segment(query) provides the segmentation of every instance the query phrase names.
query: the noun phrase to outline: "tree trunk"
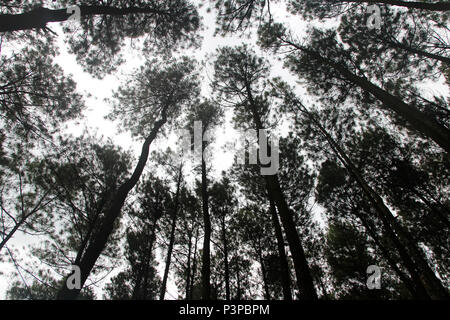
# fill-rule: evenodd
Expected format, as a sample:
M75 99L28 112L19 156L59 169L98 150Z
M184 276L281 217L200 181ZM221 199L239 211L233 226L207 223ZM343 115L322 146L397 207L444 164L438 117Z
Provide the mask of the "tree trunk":
M283 291L283 296L284 300L292 300L291 286L291 282L288 263L284 244L284 240L281 227L278 218L274 201L270 201L270 212L274 227L276 237L277 241L277 245L280 263L281 273L280 278L281 276L281 280Z
M416 190L416 188L412 187L413 188L409 188L414 195L415 195L425 203L428 208L432 210L432 212L438 216L440 221L448 228L450 228L450 222L448 218L450 212L448 210L442 203L438 202L437 201L436 205L432 203L421 194L420 191ZM444 212L440 211L443 210ZM436 208L439 207L441 208Z
M54 200L52 198L48 201L42 206L41 207L42 202L45 198L49 192L50 191L46 191L44 195L32 210L27 214L22 217L19 221L15 223L14 227L9 231L0 243L0 252L2 249L10 239L17 231L23 225L24 225L28 218L36 213L40 209L38 208L44 207L52 201Z
M154 216L153 220L153 224L150 229L147 229L147 246L145 249L145 260L144 264L139 265L138 273L136 277L136 281L133 289L132 298L134 300L146 300L148 291L148 279L151 257L152 257L153 247L156 237L156 229L158 218Z
M437 122L415 107L404 102L399 98L389 93L368 80L353 73L342 65L322 56L316 52L301 46L294 44L293 42L281 39L283 41L287 44L305 53L314 59L337 70L341 75L362 89L370 93L380 101L388 108L393 111L405 120L416 130L425 136L430 138L433 140L447 152L450 153L450 130Z
M193 264L192 269L192 273L190 286L189 293L190 294L189 299L192 300L193 296L193 290L195 282L195 278L197 270L197 254L198 236L198 228L197 230L195 240L194 251Z
M306 258L293 218L292 213L289 208L284 197L277 175L265 175L264 177L268 194L269 200L273 201L277 207L286 236L292 256L297 279L298 289L299 287L301 299L312 300L317 300L317 295L310 272ZM257 110L257 106L255 102L249 84L246 88L248 98L250 103L251 111L259 140L259 130L263 128L261 120ZM270 148L268 147L268 152L270 152Z
M239 260L239 256L237 256L236 259L236 269L237 291L237 295L236 300L240 300L241 298L241 280L240 275Z
M431 53L418 49L416 49L398 42L396 41L387 41L387 43L393 47L401 49L414 54L421 57L424 57L440 61L446 64L450 65L450 58L435 54Z
M261 267L262 278L263 282L264 290L265 300L271 300L271 298L269 288L267 281L267 275L263 258L262 254L262 250L259 243L257 245L257 252L259 260Z
M431 2L429 3L417 1L413 1L391 0L345 0L341 2L359 3L376 4L383 4L397 6L406 7L412 9L418 9L434 11L450 11L450 3L446 2Z
M164 300L165 295L168 276L171 260L172 253L175 240L176 225L178 213L179 203L179 196L182 177L182 165L180 165L178 175L176 192L173 216L171 227L171 231L169 243L166 260L165 269L161 289L160 296L160 300Z
M226 300L230 300L231 299L230 294L230 289L229 272L228 253L228 249L226 233L225 216L225 214L222 218L222 238L224 245L224 258L225 278L226 296Z
M191 275L191 263L192 245L192 234L189 235L188 254L187 260L186 275L186 280L185 295L185 299L188 300L189 298L190 279Z
M391 267L393 269L410 292L414 299L429 299L429 295L423 295L423 291L419 291L416 289L416 285L404 272L399 269L390 254L386 247L382 244L380 239L367 220L364 216L355 212L355 214L361 221L363 225L376 244L380 249L384 257Z
M149 135L144 142L139 160L131 177L119 187L113 201L108 209L100 227L93 240L88 246L84 255L80 262L79 266L81 273L81 289L75 288L71 290L67 288L67 280L69 276L65 278L64 282L57 295L57 299L70 300L76 299L98 258L105 247L109 237L112 232L114 227L114 223L119 216L128 194L134 187L137 183L142 173L148 158L150 145L156 137L157 133L167 120L166 112L168 108L164 108L162 114L162 119L157 121Z
M203 142L202 147L202 162L201 166L202 172L202 183L201 187L202 199L202 208L204 227L204 236L202 256L202 300L209 300L211 297L210 274L210 247L211 229L211 225L208 204L208 193L207 188L208 180L207 182L206 164L203 156L205 148L205 144Z
M0 14L0 32L6 32L44 28L45 28L48 22L62 22L67 20L73 13L67 13L67 8L54 10L41 7L21 14ZM109 6L93 6L79 5L81 17L87 16L104 15L114 15L118 16L132 14L146 14L169 15L167 11L158 10L150 8L130 7L120 8Z
M386 206L380 196L369 186L353 163L346 154L330 135L314 117L303 107L298 106L301 111L307 114L316 125L329 143L332 149L350 173L355 179L365 195L368 197L381 221L382 221L388 236L393 242L397 249L403 261L405 266L410 274L418 292L424 299L429 299L426 289L418 272L422 270L422 274L432 286L433 295L442 299L448 299L448 294L445 289L429 267L420 255L417 249L411 243L407 234L396 221L391 211ZM407 241L406 248L399 238ZM411 255L416 259L414 263ZM408 254L407 247L410 251Z

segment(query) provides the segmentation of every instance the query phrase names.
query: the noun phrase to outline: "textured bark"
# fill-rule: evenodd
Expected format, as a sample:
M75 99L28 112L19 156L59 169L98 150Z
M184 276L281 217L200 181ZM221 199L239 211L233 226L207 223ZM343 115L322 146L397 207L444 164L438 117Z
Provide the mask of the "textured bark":
M120 186L110 206L107 211L105 216L99 229L92 241L87 248L79 265L81 273L81 288L83 287L96 261L105 247L109 237L113 230L114 223L119 216L128 194L134 187L142 174L143 170L148 159L150 144L152 143L161 127L167 122L166 112L165 108L162 113L162 119L157 121L149 135L144 142L139 160L131 177ZM76 299L81 289L75 289L71 290L67 288L67 277L64 282L57 295L57 299L70 300Z
M54 10L41 7L25 13L17 14L0 14L0 32L7 32L23 30L27 30L41 28L45 28L48 22L62 22L67 20L72 14L67 13L67 8ZM92 6L80 5L80 16L111 15L116 15L118 16L132 14L146 14L169 15L168 11L163 11L150 8L130 7L124 8L120 8L108 6Z

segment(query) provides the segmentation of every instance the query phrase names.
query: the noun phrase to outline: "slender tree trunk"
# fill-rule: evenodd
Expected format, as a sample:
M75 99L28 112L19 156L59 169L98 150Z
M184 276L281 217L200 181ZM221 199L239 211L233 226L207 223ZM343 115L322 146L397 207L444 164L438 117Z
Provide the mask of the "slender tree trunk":
M1 242L0 245L0 252L2 249L13 235L15 234L20 227L24 224L25 220L21 219L23 220L21 220L15 224L15 225Z
M197 228L195 240L194 251L193 263L191 281L190 285L189 294L190 294L189 299L192 300L193 296L193 291L197 269L197 250L199 233Z
M321 278L322 277L317 277L317 282L318 282L322 292L324 300L329 300L328 294L325 286Z
M267 280L267 275L265 267L264 260L262 254L262 250L260 245L258 242L257 247L257 252L259 260L261 266L261 270L263 282L264 290L265 300L271 300L270 292Z
M236 300L241 300L241 282L240 273L239 260L237 256L236 258L236 269L237 291L237 295Z
M355 179L365 195L369 198L378 216L383 223L387 234L393 242L397 249L403 261L405 266L410 274L418 292L424 299L429 298L420 276L417 272L422 271L423 275L433 287L433 295L442 299L448 299L448 294L446 290L423 259L417 249L411 242L408 235L397 222L392 213L386 206L380 196L371 188L360 174L358 170L342 149L334 140L318 121L303 107L298 106L301 111L306 113L316 125L322 133L330 145L332 149L347 169ZM406 248L401 242L399 238L406 240ZM416 259L414 263L411 255ZM410 253L405 249L408 248Z
M386 260L399 277L400 279L405 285L410 292L413 298L418 299L429 299L428 295L424 296L422 292L418 291L414 282L402 271L398 268L395 262L386 248L381 242L379 237L370 225L366 218L362 215L355 212L355 215L358 216L362 223L365 228L374 241L376 245L380 248L383 255Z
M284 240L281 227L278 218L274 201L272 199L270 202L270 212L274 227L276 237L281 271L281 280L283 292L283 296L284 300L292 300L291 286L291 282L288 263L284 244Z
M432 203L422 195L419 191L414 188L410 188L411 192L424 202L432 211L434 213L438 216L440 221L448 228L450 227L450 222L448 218L449 211L442 204L438 202L436 206ZM437 207L438 205L440 208L439 210ZM444 212L440 211L444 209Z
M147 299L148 287L148 278L151 258L153 251L153 247L156 237L156 229L158 221L158 217L153 217L153 224L150 229L147 229L147 246L145 249L145 260L144 264L139 265L138 273L136 277L136 281L133 289L132 298L134 300L143 300Z
M269 199L273 201L277 207L290 249L292 256L297 279L297 283L299 288L302 299L311 300L318 300L317 295L306 258L293 218L292 213L287 204L279 182L277 174L273 175L265 175L264 177ZM247 95L250 103L251 111L258 135L259 139L259 130L263 128L261 120L257 110L257 106L253 98L250 86L247 84Z
M399 48L406 51L414 54L421 57L425 57L431 59L437 60L449 65L450 65L450 58L435 54L431 53L418 49L416 49L398 42L396 41L388 41L388 44L392 46L392 47Z
M2 249L6 244L19 229L22 225L24 225L28 218L33 215L37 213L37 212L41 206L42 202L45 198L49 192L48 190L32 210L27 214L22 217L19 221L15 223L14 227L10 230L2 240L0 243L0 252ZM54 200L52 199L48 201L42 206L44 207Z
M175 240L176 224L178 215L179 203L179 196L182 178L182 165L180 165L178 173L177 185L176 190L174 209L172 222L171 227L171 231L169 243L166 260L165 269L161 289L160 296L160 300L164 300L164 299L170 266L172 253L174 245Z
M202 299L207 300L211 299L210 269L210 249L211 227L210 217L208 205L208 184L205 159L203 155L206 146L203 142L202 149L202 161L201 168L202 182L201 186L202 200L202 208L204 227L204 236L202 256Z
M186 280L185 295L185 299L188 300L189 298L190 279L191 275L191 263L192 245L192 234L189 235L188 254L187 262L186 275Z
M405 7L412 9L418 9L434 11L450 11L450 2L429 2L429 3L421 1L413 1L391 0L343 0L342 2L360 3L375 4L382 4Z
M45 8L38 8L31 11L19 14L0 14L0 32L5 32L43 28L50 22L62 22L67 20L73 13L67 13L67 8L54 10ZM93 6L79 5L81 17L87 16L104 15L114 15L118 16L132 14L149 14L167 16L170 14L166 11L149 8L132 7L120 8L109 6Z
M412 105L405 103L399 98L382 89L368 80L353 73L344 66L322 56L314 51L298 45L290 41L284 39L280 39L285 43L305 53L314 59L337 70L341 75L362 89L370 93L388 108L393 111L405 120L416 130L425 136L430 138L443 148L446 152L450 153L450 130L433 119Z
M450 300L450 298L447 288L443 286L442 282L438 279L436 275L429 265L428 262L424 256L424 252L418 247L417 242L413 238L409 232L399 223L390 210L386 212L386 220L390 223L397 234L398 234L399 238L405 242L407 248L414 259L419 271L423 277L425 282L428 286L430 292L433 298Z
M150 232L147 236L149 239L146 250L144 270L143 285L141 291L141 297L139 297L143 300L147 300L149 295L149 277L150 265L153 252L153 246L155 239L156 234L155 233L155 229L154 229L150 231Z
M157 133L167 120L166 112L168 108L164 108L162 114L162 118L155 123L153 128L149 135L144 142L139 160L131 177L120 186L104 218L100 227L93 240L87 248L83 257L80 262L79 266L81 273L81 289L75 288L71 290L67 288L67 280L69 276L65 279L57 295L57 299L70 300L76 299L98 258L105 247L109 237L112 232L114 227L114 223L119 216L128 194L134 187L137 183L142 173L148 158L150 145L156 137Z
M226 296L226 300L230 300L231 299L230 294L230 288L229 273L228 252L228 247L226 233L225 214L222 218L222 240L224 244L224 258L225 278Z

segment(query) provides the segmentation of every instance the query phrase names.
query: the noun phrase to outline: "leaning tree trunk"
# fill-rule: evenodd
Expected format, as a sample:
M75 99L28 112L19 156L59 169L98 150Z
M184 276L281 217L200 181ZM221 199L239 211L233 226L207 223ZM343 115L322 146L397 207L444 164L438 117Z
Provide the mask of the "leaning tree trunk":
M278 176L276 175L264 175L269 200L273 201L277 207L290 249L292 256L298 285L302 299L311 300L316 300L318 299L317 295L306 258L293 218L292 212L290 211L279 183ZM259 130L263 129L261 120L257 110L257 106L253 97L250 86L246 86L247 95L250 103L251 112L259 139Z
M9 32L13 31L37 29L46 27L47 23L52 22L60 22L67 21L72 14L67 12L67 8L54 10L40 7L25 13L17 14L0 14L0 32ZM169 13L164 11L150 8L131 7L121 8L110 6L95 6L79 5L80 11L80 16L111 15L121 16L131 14L155 14L168 17Z
M388 236L393 242L399 252L405 266L410 274L418 292L424 299L430 299L428 295L419 272L422 271L422 275L430 286L433 296L443 299L448 299L448 292L442 285L421 255L419 251L412 242L409 235L398 223L390 210L384 203L382 199L367 183L361 175L356 167L347 155L335 141L315 117L308 112L305 107L297 105L300 110L309 116L319 129L330 145L332 149L347 169L355 179L362 190L372 204L378 216L383 223ZM406 240L406 247L399 239Z
M425 136L432 139L448 153L450 153L450 130L433 119L412 105L405 103L399 98L391 94L368 80L353 73L344 66L322 56L318 53L314 51L298 45L285 39L280 39L285 43L305 53L313 59L331 67L337 71L349 81L360 87L362 89L370 93L387 107L405 120L416 130Z
M69 276L65 278L64 282L57 295L57 299L71 300L76 299L98 258L105 247L109 237L112 232L114 227L114 223L119 216L128 194L134 187L137 183L142 173L148 159L150 145L156 137L159 130L167 122L166 109L162 111L162 118L155 123L153 128L149 135L144 142L139 160L131 177L120 186L109 208L108 209L100 227L92 241L87 248L78 266L81 272L81 289L71 289L67 288L67 281Z
M399 277L406 287L411 294L414 299L429 299L428 294L423 295L423 290L421 291L416 289L416 285L397 265L391 255L388 249L381 243L381 239L379 237L370 225L365 216L356 212L355 214L361 221L363 225L376 244L380 249L384 257L390 266Z
M277 241L277 245L279 257L281 272L281 280L283 292L283 296L284 300L292 300L291 286L291 282L288 263L284 244L284 240L281 227L278 218L274 201L270 201L270 212L274 228Z
M165 269L161 289L160 296L160 300L164 300L164 297L166 292L166 288L171 260L172 253L174 245L175 239L176 225L178 213L179 203L179 196L182 177L182 165L180 165L178 175L176 192L173 216L171 227L171 231L169 243L166 260Z
M396 41L387 41L388 44L393 47L401 49L414 54L421 57L437 60L449 65L450 65L450 58L435 54L411 47L412 46L405 45Z
M50 191L46 191L44 195L32 210L28 213L23 216L20 220L16 222L14 226L6 235L2 240L0 243L0 251L19 229L21 227L25 224L26 224L28 217L29 219L32 215L36 214L41 206L42 202L49 192ZM45 206L54 200L52 199L48 201L42 206Z

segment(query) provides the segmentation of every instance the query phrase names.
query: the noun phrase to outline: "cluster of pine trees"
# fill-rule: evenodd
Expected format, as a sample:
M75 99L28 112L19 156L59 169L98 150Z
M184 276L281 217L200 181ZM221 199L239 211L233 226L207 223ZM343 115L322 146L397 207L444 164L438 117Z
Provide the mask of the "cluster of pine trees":
M450 3L444 1L228 0L197 1L183 0L78 0L81 16L76 32L64 23L70 16L66 9L73 1L10 1L0 3L0 262L12 265L17 273L6 294L8 299L285 299L448 299L450 278L449 260L450 112L448 90L450 82ZM174 162L177 146L151 151L151 147L178 129L193 130L194 121L202 121L202 130L215 132L226 123L226 113L232 113L231 125L243 129L268 129L273 135L280 126L288 131L279 138L279 171L274 175L260 175L261 164L234 164L219 176L211 174L216 164L203 152L195 165L183 154ZM112 107L108 117L142 144L137 159L110 140L100 139L88 130L77 136L63 134L68 123L82 122L86 97L77 91L76 83L56 62L60 50L51 23L62 23L68 50L87 73L99 80L118 71L130 42L147 60L137 70L130 70L108 101ZM216 13L216 36L254 37L258 49L246 44L219 47L213 56L210 97L201 96L201 64L191 56L181 54L200 47L202 24L198 5L207 2ZM301 38L277 13L283 10L308 25ZM372 290L367 287L367 268L373 264L381 269L381 289ZM367 28L367 5L380 6L380 29ZM272 57L278 59L297 81L289 82L273 73ZM72 264L79 267L81 287L73 289L67 286ZM29 248L13 249L10 241L22 237L30 240ZM215 139L210 139L201 146L204 152ZM170 287L177 286L178 296L170 295Z

